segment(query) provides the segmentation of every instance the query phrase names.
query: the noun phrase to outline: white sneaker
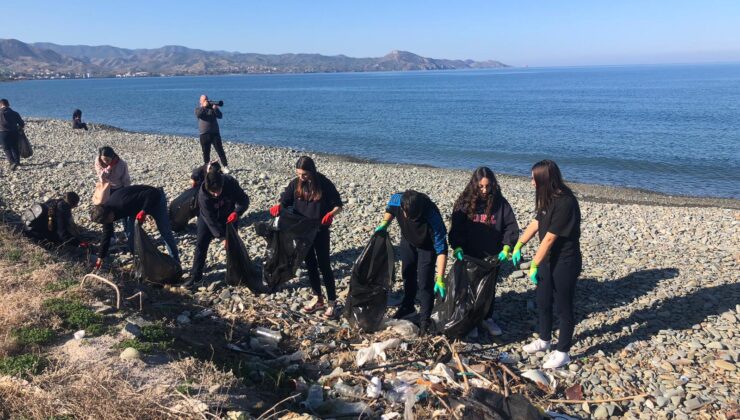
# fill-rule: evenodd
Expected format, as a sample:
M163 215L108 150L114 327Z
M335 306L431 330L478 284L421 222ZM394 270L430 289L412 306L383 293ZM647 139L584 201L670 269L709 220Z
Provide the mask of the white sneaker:
M227 168L229 167L223 166L221 170L223 174L229 174L230 172L231 171Z
M483 321L483 325L488 331L492 336L498 336L502 335L502 329L494 322L492 318L490 318Z
M570 363L570 359L569 354L565 352L556 351L551 352L546 358L546 362L543 364L543 369L556 369L566 365Z
M547 342L538 338L529 344L522 346L522 350L529 354L533 354L541 351L545 351L550 349L550 342Z

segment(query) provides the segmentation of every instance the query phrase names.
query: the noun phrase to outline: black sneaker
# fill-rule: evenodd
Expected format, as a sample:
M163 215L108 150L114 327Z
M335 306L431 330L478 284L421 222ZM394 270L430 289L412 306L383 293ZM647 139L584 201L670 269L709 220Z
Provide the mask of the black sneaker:
M415 312L415 309L412 307L408 307L400 306L397 310L393 316L394 319L401 319Z

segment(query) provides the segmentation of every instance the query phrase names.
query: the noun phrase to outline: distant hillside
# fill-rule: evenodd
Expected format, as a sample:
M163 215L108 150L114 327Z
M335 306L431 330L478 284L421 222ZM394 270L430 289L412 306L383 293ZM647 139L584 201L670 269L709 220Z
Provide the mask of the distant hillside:
M50 43L35 43L27 44L14 39L0 39L0 73L11 74L15 77L37 77L51 74L64 75L68 77L109 77L119 75L190 75L256 73L366 72L371 71L442 70L482 68L501 68L509 66L497 61L450 60L428 58L404 51L393 51L383 57L373 58L355 58L342 55L328 56L317 54L284 54L274 55L219 51L207 51L177 46L166 46L154 49L127 49L110 46L67 46Z

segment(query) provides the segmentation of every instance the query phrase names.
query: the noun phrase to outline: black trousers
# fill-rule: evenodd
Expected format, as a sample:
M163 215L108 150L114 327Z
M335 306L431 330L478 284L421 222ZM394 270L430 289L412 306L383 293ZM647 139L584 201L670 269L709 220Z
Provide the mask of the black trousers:
M202 150L204 163L210 163L211 146L213 145L219 157L222 166L228 166L226 156L223 147L221 137L219 133L206 133L200 135L200 143Z
M327 294L327 299L331 301L336 301L336 291L335 280L330 262L330 230L327 228L321 228L316 235L312 248L309 250L305 260L311 287L315 295L322 296L321 287L321 281L319 275L319 271L323 279Z
M204 270L209 246L214 237L207 225L200 216L197 219L197 231L196 246L194 254L193 265L191 272L191 277L194 282L198 282L202 280Z
M538 314L540 339L550 341L552 337L553 319L553 300L557 309L560 322L560 327L557 350L563 352L568 352L572 345L572 340L575 324L573 302L576 283L581 271L582 260L580 256L563 260L558 259L540 265L538 272L538 284L536 290L536 298Z
M16 132L0 132L0 144L1 142L7 159L10 164L20 164L19 138L19 134L16 130Z
M432 250L426 250L417 248L411 244L403 237L400 245L402 268L402 276L404 283L404 297L401 305L406 308L414 308L415 301L418 294L420 302L420 320L423 322L430 319L434 301L434 296L433 292L434 284L434 276L436 260L436 253Z

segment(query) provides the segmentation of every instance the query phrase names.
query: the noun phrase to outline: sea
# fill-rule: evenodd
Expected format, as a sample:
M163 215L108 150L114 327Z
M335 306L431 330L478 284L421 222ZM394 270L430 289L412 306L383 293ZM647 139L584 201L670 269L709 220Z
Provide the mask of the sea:
M226 140L345 155L372 160L470 170L486 164L497 173L529 176L533 164L542 159L556 160L567 181L629 187L676 195L740 198L740 63L730 64L615 66L404 72L305 74L281 74L20 81L0 84L0 95L25 117L70 119L74 108L82 109L84 120L141 132L197 136L197 123L193 113L200 94L206 93L212 100L224 100L221 134Z

